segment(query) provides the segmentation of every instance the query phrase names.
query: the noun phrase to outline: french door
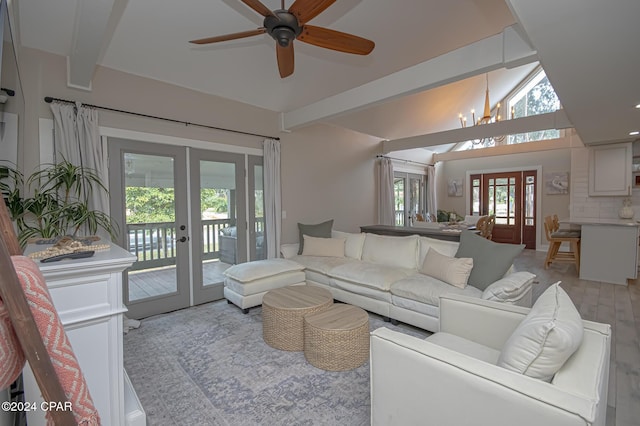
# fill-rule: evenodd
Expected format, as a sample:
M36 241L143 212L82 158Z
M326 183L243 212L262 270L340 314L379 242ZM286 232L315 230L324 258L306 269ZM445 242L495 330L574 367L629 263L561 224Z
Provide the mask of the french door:
M123 281L124 300L131 318L141 318L223 298L223 271L233 264L247 261L248 253L252 260L260 257L265 236L259 225L262 221L262 199L260 189L262 177L256 178L253 174L262 173L261 157L110 138L108 143L109 149L111 212L120 229L119 244L137 256L138 261L126 272ZM247 202L251 207L252 232L248 232ZM247 164L251 165L253 181L245 178ZM253 246L252 250L247 250L247 244Z
M522 171L476 174L470 176L470 201L471 209L470 214L483 215L495 215L495 224L493 230L492 241L504 243L525 244L527 248L536 248L536 222L535 218L536 206L536 183L537 173L534 169L529 171Z

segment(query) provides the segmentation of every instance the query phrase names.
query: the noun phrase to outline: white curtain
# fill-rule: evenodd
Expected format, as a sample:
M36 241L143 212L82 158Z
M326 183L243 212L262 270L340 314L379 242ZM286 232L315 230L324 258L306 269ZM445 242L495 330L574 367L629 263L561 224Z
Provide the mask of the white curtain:
M108 167L106 149L106 145L100 137L98 127L98 112L93 108L88 108L80 106L77 110L77 126L78 144L80 147L82 166L90 168L95 170L100 178L101 182L106 186L108 185ZM107 192L96 188L90 195L89 207L109 214L109 197Z
M78 140L76 120L76 106L69 103L52 102L50 106L54 119L54 162L58 163L64 159L75 165L81 165L81 156L78 144Z
M263 144L264 152L264 214L267 249L267 259L276 258L280 255L281 228L282 220L281 191L280 142L274 139L265 139Z
M384 157L379 159L378 164L378 222L382 225L395 225L394 186L394 174L392 160Z
M77 166L92 168L97 174L104 185L108 186L108 169L106 147L99 135L98 124L98 113L95 109L83 106L79 103L73 104L62 102L52 102L50 106L54 119L54 158L56 162L60 162L64 159ZM95 189L89 194L89 202L88 207L92 210L99 210L109 215L109 197L107 191Z
M435 168L434 164L427 166L427 210L429 215L436 221L437 219L437 198L436 189Z

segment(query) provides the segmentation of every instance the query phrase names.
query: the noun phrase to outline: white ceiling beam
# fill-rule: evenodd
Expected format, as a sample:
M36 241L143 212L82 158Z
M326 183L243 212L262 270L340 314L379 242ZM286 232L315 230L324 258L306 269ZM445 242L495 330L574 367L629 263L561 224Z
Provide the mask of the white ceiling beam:
M506 28L503 32L439 56L424 62L306 106L282 114L282 130L289 130L394 99L430 89L504 67L510 68L537 61L537 53L521 35L521 31L515 25Z
M467 127L440 132L388 141L383 141L383 153L434 146L451 143L456 143L476 139L524 133L552 129L559 129L572 128L573 126L566 115L565 111L561 109L554 112L508 120L493 123Z
M114 24L111 19L114 9L120 10L117 20L121 15L122 7L114 7L118 5L126 4L126 0L79 0L77 4L70 54L67 58L67 86L91 91L91 82L99 59L104 46L108 45L114 33L108 29Z

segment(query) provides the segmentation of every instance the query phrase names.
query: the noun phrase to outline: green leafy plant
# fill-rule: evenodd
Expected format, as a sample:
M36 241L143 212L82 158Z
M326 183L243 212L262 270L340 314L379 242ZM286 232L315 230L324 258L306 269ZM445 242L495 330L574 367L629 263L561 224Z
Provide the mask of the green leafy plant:
M24 246L29 238L50 238L66 235L77 236L83 229L91 235L102 229L115 239L117 232L116 225L107 214L97 210L89 210L88 203L92 191L108 191L94 169L75 165L65 160L57 164L44 164L26 180L27 189L31 196L22 196L21 190L25 181L23 176L17 169L7 166L0 167L0 188L12 218L16 224L20 243Z

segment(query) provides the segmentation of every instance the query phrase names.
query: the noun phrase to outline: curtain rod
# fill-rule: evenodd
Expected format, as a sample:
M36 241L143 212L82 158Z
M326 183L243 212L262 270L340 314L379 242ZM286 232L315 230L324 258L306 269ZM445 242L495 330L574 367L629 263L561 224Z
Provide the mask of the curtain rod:
M419 165L428 166L434 166L434 164L418 162L416 161L397 158L387 156L385 155L379 154L375 156L377 157L375 158L386 158L407 163L411 163Z
M211 129L258 137L269 138L277 140L281 138L259 134L224 128L201 124L184 121L168 118L156 116L140 113L123 110L95 105L82 103L85 106L108 111L122 113L142 117L149 118L182 124L186 126L196 126ZM45 97L44 100L47 104L54 101L75 104L77 103L73 101L51 97Z

